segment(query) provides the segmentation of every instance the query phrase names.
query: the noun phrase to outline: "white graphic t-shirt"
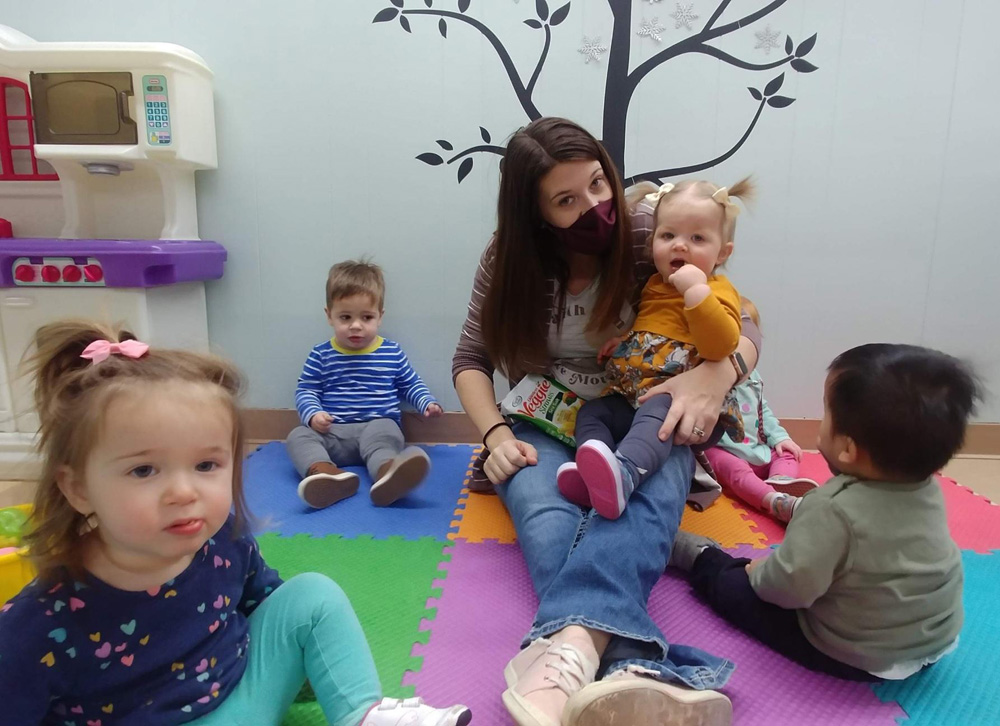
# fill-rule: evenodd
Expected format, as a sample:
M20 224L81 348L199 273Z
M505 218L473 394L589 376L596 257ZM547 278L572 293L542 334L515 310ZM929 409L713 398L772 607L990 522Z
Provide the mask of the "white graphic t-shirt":
M598 364L597 354L601 347L610 337L624 335L630 328L635 316L633 309L627 302L623 305L617 324L602 331L589 332L585 330L596 301L599 281L595 280L591 285L576 295L567 294L562 312L562 323L559 327L559 310L554 310L549 328L548 349L553 360L551 375L560 383L585 400L599 397L606 386L607 376L603 364Z

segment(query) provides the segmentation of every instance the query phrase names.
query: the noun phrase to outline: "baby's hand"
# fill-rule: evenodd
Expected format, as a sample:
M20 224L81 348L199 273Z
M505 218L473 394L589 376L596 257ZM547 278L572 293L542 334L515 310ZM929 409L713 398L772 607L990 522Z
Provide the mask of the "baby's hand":
M614 351L622 342L623 338L619 336L620 337L613 337L609 339L603 344L598 353L598 362L601 363L608 359Z
M437 402L429 404L424 413L424 417L429 418L440 417L443 413L443 409Z
M698 284L703 284L707 283L707 277L703 271L693 264L687 263L681 267L678 271L669 276L667 282L674 286L681 294L686 293L688 289Z
M310 420L309 424L312 429L323 434L328 433L333 422L334 418L329 414L325 412L320 412L313 415Z
M801 461L802 450L800 446L791 439L790 438L779 442L774 448L776 452L780 455L787 452L791 454L797 461Z

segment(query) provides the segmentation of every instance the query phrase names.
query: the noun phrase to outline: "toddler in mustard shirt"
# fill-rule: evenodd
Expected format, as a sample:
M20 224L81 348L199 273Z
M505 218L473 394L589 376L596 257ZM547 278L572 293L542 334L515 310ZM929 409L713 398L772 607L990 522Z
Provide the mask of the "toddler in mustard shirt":
M741 296L725 276L716 274L716 269L732 254L736 218L739 211L731 196L746 200L754 190L748 178L727 189L706 181L686 180L676 185L667 183L644 199L655 206L655 226L649 248L657 273L651 277L643 289L637 318L625 339L612 338L601 348L600 357L608 357L609 385L604 396L584 404L577 418L575 436L578 443L576 458L558 469L557 480L561 494L571 501L613 520L621 515L632 492L667 460L673 441L661 441L657 436L672 403L669 394L653 395L639 406L638 398L658 384L699 364L703 360L721 360L735 354L741 332ZM727 431L737 440L743 439L742 421L732 394L725 401L716 432L695 431L707 445Z

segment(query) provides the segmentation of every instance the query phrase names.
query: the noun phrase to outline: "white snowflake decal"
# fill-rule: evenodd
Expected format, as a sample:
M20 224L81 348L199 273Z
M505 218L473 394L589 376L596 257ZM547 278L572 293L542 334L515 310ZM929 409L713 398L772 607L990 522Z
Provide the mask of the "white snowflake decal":
M763 49L766 55L769 55L771 49L780 47L779 39L781 32L772 30L769 24L763 31L756 32L755 35L758 41L754 49Z
M639 29L636 35L643 36L647 36L660 43L662 40L661 34L665 28L659 24L658 18L655 17L650 21L643 19Z
M583 35L582 43L582 47L577 50L586 57L585 63L589 63L591 60L600 61L602 53L606 52L608 48L602 45L600 37L589 39Z
M692 23L700 17L693 12L693 3L683 6L677 2L675 11L669 15L675 20L675 29L679 29L683 27L689 30L692 30Z

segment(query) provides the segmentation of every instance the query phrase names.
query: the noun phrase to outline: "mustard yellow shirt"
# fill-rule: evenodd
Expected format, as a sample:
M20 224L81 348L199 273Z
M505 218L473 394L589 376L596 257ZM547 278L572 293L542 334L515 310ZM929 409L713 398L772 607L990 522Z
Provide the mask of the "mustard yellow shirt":
M739 293L724 275L712 275L707 280L711 293L697 305L691 308L685 307L683 295L658 274L654 274L648 281L642 292L638 315L632 327L633 331L648 332L694 346L702 359L717 361L729 356L736 350L741 332L741 305Z

